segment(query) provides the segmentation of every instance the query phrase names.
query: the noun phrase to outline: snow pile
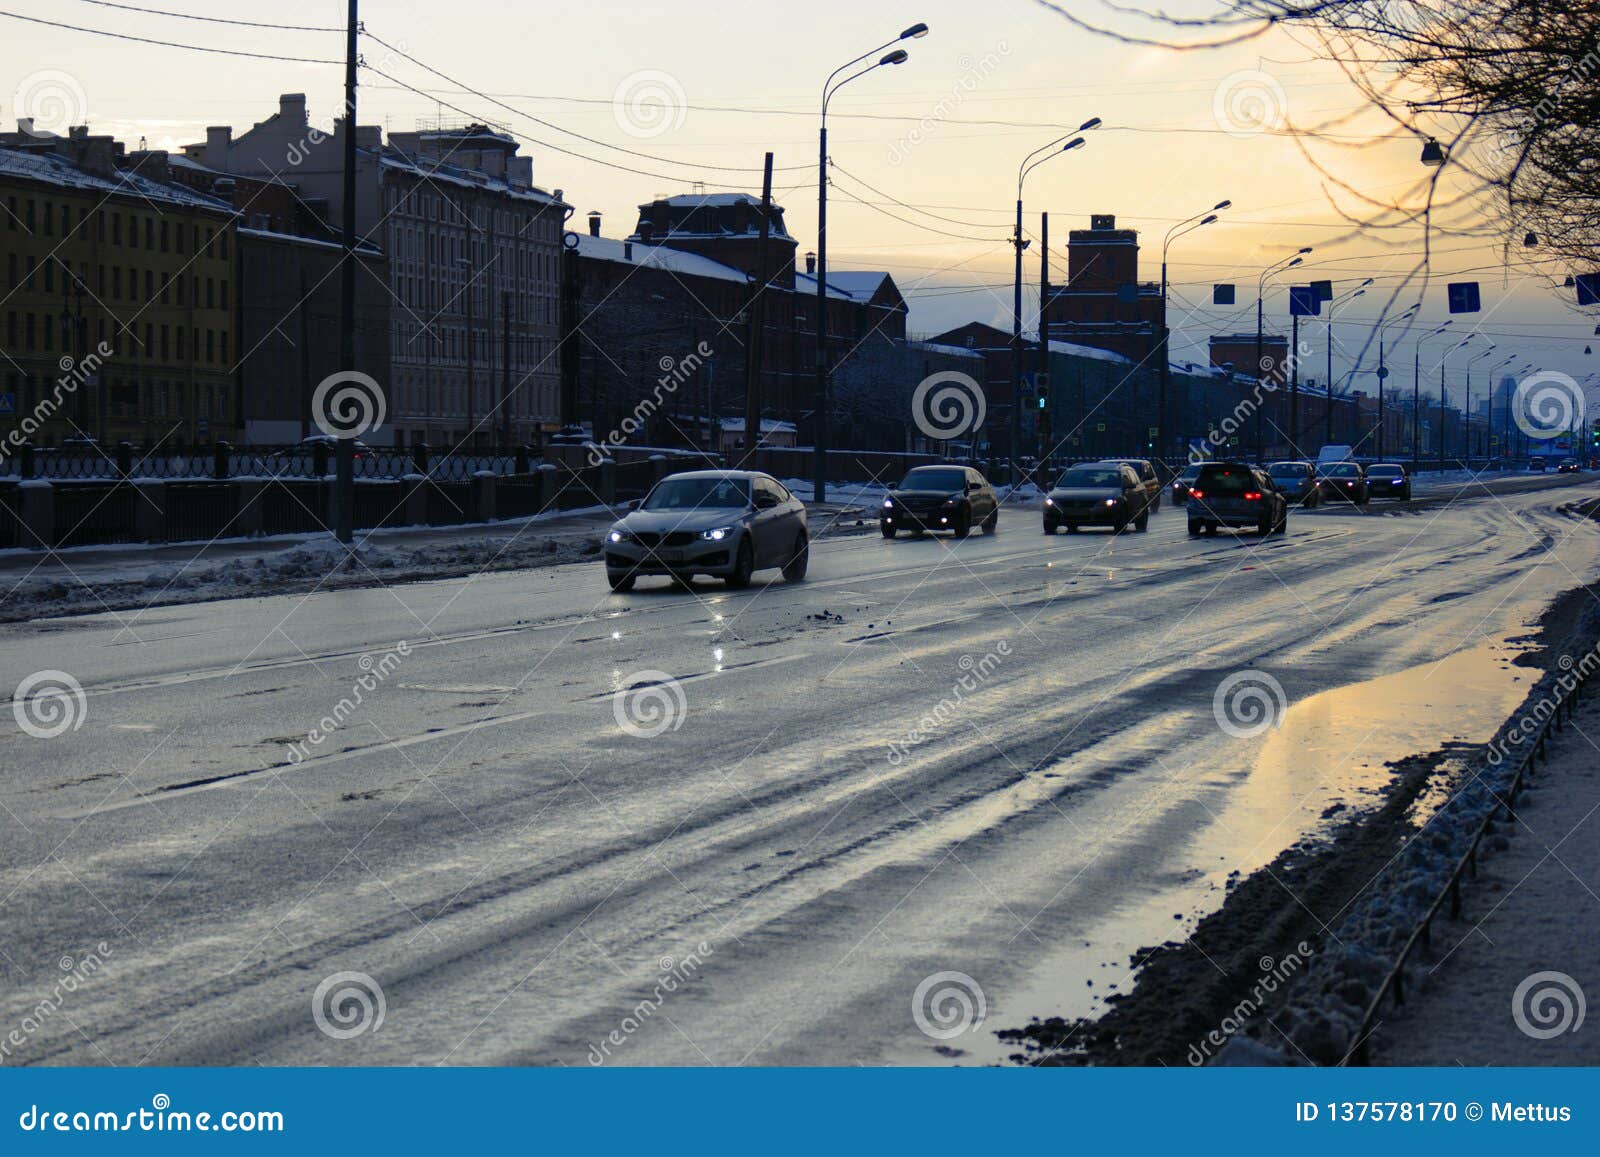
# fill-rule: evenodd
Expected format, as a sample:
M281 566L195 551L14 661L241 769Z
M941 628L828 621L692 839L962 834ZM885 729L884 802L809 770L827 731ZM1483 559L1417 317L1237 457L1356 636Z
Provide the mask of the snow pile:
M1292 990L1276 1025L1305 1056L1318 1063L1338 1063L1356 1042L1355 1034L1374 994L1418 923L1441 892L1482 823L1506 793L1529 746L1517 729L1528 721L1544 718L1576 677L1570 670L1580 653L1594 647L1600 636L1600 611L1590 605L1567 645L1561 665L1548 671L1532 689L1521 707L1466 769L1451 797L1364 891ZM1225 1057L1223 1063L1255 1063L1240 1055Z
M458 576L481 571L503 571L573 562L594 556L600 550L596 535L542 536L523 534L514 537L470 536L413 544L399 542L388 544L369 538L347 546L326 535L279 550L202 564L193 560L153 566L141 575L123 571L106 576L75 577L51 575L23 580L0 597L0 622L63 614L95 612L219 599L324 590Z

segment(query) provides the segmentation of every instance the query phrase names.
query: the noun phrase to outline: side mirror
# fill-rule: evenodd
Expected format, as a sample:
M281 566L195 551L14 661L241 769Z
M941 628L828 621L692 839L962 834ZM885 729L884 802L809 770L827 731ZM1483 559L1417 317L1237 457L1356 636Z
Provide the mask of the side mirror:
M967 486L967 492L974 492L982 489L982 483L975 481L970 481Z
M641 504L641 500L633 499L624 503L622 508L627 511L633 511L638 509Z

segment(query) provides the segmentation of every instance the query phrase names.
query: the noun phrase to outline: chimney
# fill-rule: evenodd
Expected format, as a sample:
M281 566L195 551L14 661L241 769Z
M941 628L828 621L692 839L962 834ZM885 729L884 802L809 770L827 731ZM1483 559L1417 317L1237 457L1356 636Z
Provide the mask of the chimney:
M307 122L306 99L305 94L301 93L280 94L280 101L279 116L284 120L292 125L303 125Z
M633 245L631 241L624 241L624 254L625 260L631 262L633 259Z
M357 125L356 138L358 147L365 149L376 149L382 147L382 127L377 125Z
M226 168L231 147L231 126L211 126L206 129L206 138L204 163L215 167Z
M638 225L637 233L641 242L648 245L653 243L654 226L652 222L646 219L641 219Z
M816 272L816 265L817 257L816 253L812 251L808 251L805 255L806 269L807 274L814 276Z
M601 226L602 216L599 211L590 211L588 214L588 224L590 237L598 237L601 235Z
M116 155L112 138L104 136L86 138L79 162L81 168L92 174L103 177L111 177L116 171Z

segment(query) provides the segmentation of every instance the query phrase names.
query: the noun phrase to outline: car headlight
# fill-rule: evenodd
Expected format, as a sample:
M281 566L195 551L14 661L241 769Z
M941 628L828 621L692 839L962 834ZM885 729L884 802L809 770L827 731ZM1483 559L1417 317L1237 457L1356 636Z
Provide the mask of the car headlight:
M894 506L894 500L890 498L885 498L882 503L883 508L888 509L892 509Z
M627 540L629 536L625 531L615 530L610 531L607 537L608 541L612 543L621 543Z
M701 537L706 540L715 541L721 541L731 536L735 533L735 527L720 527L707 530L701 532Z
M1113 507L1118 504L1119 500L1115 498L1107 498L1104 504L1109 507Z
M1052 499L1048 497L1044 501L1044 506L1053 506L1054 504Z

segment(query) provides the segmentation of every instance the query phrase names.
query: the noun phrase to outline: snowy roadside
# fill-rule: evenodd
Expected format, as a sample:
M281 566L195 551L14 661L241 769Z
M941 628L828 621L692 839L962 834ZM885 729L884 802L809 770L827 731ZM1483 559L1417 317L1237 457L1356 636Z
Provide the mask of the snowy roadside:
M492 523L380 529L360 532L348 547L324 533L179 544L133 544L62 549L45 554L25 550L0 551L0 622L240 598L445 579L483 572L511 571L577 562L598 556L601 534L618 512L602 506ZM830 487L830 503L809 509L812 537L825 538L874 530L881 489Z
M1405 1006L1388 1017L1371 1039L1375 1063L1386 1065L1600 1065L1600 1033L1592 1021L1583 1032L1585 998L1600 995L1600 954L1596 953L1594 929L1600 918L1600 703L1590 694L1565 732L1552 740L1549 762L1541 765L1518 800L1515 821L1491 837L1479 876L1464 892L1461 919L1435 922L1436 957L1412 973Z

